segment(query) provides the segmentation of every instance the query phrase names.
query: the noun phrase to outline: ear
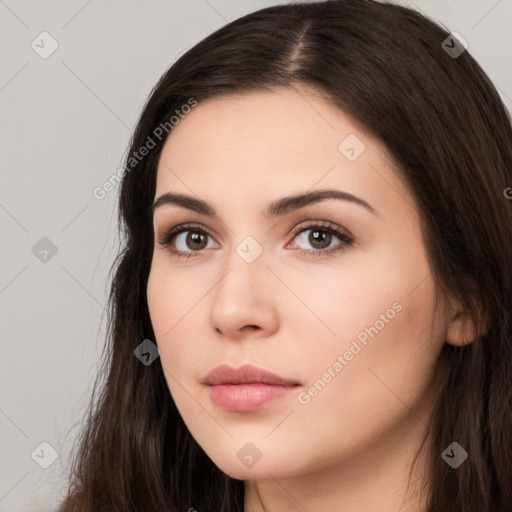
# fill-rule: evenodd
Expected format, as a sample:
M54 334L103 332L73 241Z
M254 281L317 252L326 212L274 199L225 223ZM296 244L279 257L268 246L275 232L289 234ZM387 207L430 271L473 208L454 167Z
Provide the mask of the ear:
M470 343L476 338L476 329L473 321L468 313L462 309L463 308L458 302L456 308L451 313L451 318L448 324L445 339L448 344L461 347Z

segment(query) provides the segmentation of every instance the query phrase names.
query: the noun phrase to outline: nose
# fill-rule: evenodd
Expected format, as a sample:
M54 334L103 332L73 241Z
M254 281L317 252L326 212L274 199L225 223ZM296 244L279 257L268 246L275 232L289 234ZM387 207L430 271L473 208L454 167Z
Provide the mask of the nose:
M217 333L231 339L237 340L248 336L265 337L271 334L277 329L278 321L276 306L276 297L278 281L266 265L266 260L263 254L251 263L246 262L233 249L233 254L228 258L227 267L211 294L210 323Z

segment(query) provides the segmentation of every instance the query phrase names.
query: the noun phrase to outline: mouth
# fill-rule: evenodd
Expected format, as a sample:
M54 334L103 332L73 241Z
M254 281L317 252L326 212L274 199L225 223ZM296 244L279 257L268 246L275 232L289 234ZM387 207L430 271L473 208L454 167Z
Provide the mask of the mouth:
M249 365L244 365L237 369L227 365L221 365L208 374L201 382L207 386L208 394L213 403L226 410L240 412L247 412L259 409L275 401L288 395L300 386L299 382L281 377L265 370Z

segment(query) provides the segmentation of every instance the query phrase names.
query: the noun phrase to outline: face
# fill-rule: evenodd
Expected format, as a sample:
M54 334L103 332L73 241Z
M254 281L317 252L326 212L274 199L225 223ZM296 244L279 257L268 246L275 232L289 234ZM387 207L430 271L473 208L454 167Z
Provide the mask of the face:
M205 100L178 122L164 145L157 172L156 200L167 194L188 196L195 202L186 204L167 196L154 211L155 244L147 291L148 305L168 388L191 434L219 468L234 478L246 480L298 476L346 464L369 463L412 438L423 436L431 405L434 369L444 340L444 324L433 320L435 289L420 229L420 219L413 199L388 158L382 145L349 117L311 89L284 89L273 92L246 93ZM235 373L219 372L216 380L207 376L220 365L228 365ZM260 371L270 372L283 380L265 379ZM165 245L160 244L172 228L178 228ZM304 196L296 201L281 202L288 196ZM254 371L235 371L248 364Z

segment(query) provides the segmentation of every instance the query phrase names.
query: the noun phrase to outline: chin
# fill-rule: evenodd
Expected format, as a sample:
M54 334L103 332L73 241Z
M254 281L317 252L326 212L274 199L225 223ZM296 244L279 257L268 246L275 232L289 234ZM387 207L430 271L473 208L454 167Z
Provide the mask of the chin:
M211 460L219 469L232 478L242 480L263 480L271 478L284 478L293 476L294 472L294 459L288 460L286 456L280 458L280 454L268 447L257 452L250 442L244 442L240 443L235 443L237 448L225 447L221 453L207 453Z
M271 478L284 478L290 476L288 473L284 474L279 472L274 465L266 465L261 461L251 468L244 467L239 464L238 465L231 462L224 465L220 465L213 461L219 469L230 477L234 479L247 481L251 480L255 481L264 480Z

